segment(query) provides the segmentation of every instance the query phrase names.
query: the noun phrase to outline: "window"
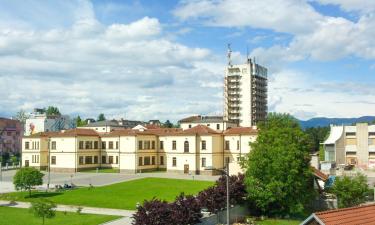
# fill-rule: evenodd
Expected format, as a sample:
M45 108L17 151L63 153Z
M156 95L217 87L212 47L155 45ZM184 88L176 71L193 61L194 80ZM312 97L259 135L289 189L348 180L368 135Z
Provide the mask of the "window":
M40 141L36 142L37 146L36 149L39 149L39 142Z
M241 149L240 148L240 142L241 141L237 140L237 150Z
M51 165L56 165L56 156L51 156Z
M142 157L139 157L139 160L138 165L141 166L143 165L143 162Z
M155 156L152 156L152 163L150 164L155 165Z
M240 162L241 161L239 156L238 158L237 156L237 162Z
M79 149L84 149L84 141L79 141Z
M375 145L375 139L368 139L368 145Z
M85 164L92 164L92 156L85 156Z
M102 143L102 149L106 149L106 142L104 140Z
M118 164L119 160L119 158L120 157L116 156L116 160L115 164Z
M144 149L150 149L150 141L144 141Z
M108 146L109 149L113 149L114 145L113 147L113 141L109 141Z
M230 148L230 142L231 141L227 140L225 142L225 150L229 150Z
M216 124L216 129L219 130L220 130L220 124Z
M145 157L144 158L144 164L145 166L150 165L150 158L151 157L147 156Z
M177 166L177 162L176 157L173 157L172 162L172 166L175 167Z
M141 150L143 149L143 143L144 142L140 141L138 143L138 149Z
M206 150L206 142L204 139L201 144L201 148L202 150Z
M369 132L369 136L375 136L375 132Z
M160 141L160 149L163 150L164 149L164 145L163 141Z
M210 124L207 124L207 127L210 127Z
M25 142L25 149L29 149L30 147L30 143L29 142Z
M85 149L92 149L92 142L90 141L85 141Z
M7 132L7 136L11 136L11 132Z
M189 143L190 142L186 141L184 143L184 150L185 154L187 152L189 152Z
M172 142L172 150L176 150L176 141L174 139Z
M52 141L51 144L51 148L52 150L56 150L56 141Z
M108 159L109 162L107 163L112 164L113 164L113 156L110 156L108 157L109 161Z
M95 141L94 144L94 149L98 149L99 142L97 141Z
M79 165L83 165L84 163L84 158L85 157L81 156L79 158Z
M97 164L98 162L98 156L94 156L94 164Z
M102 163L105 164L106 164L106 156L102 156Z
M346 136L355 136L356 134L356 132L346 132Z
M162 156L160 156L160 165L164 165L164 157Z
M119 149L119 143L120 142L116 141L116 149Z
M202 158L202 167L206 167L206 158Z
M151 149L155 149L155 141L152 141L152 145Z
M225 165L228 165L230 162L230 157L225 157Z
M188 127L191 128L192 128L192 125L190 123Z

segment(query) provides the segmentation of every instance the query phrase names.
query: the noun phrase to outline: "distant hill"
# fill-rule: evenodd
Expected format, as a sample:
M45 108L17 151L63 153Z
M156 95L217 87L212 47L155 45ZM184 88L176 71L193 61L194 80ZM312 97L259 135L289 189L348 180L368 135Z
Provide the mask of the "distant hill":
M299 120L300 124L302 128L315 127L329 126L330 124L339 125L349 125L360 122L365 122L369 123L375 121L375 116L362 116L364 117L354 118L333 118L319 117L310 119L305 121L301 120Z

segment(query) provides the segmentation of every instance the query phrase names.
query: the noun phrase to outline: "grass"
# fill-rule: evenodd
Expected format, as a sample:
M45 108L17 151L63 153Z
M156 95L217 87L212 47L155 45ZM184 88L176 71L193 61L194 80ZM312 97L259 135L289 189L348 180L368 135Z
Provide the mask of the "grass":
M46 198L53 201L58 204L74 205L79 206L85 206L135 210L136 204L141 203L145 200L149 200L154 197L168 201L173 201L177 195L183 192L186 194L195 194L204 189L214 184L213 182L175 179L155 178L145 178L101 187L88 188L88 187L72 190L60 192L33 192L32 196L28 198L28 192L17 192L4 194L0 195L0 199L20 201L31 201L37 198Z
M295 220L279 219L266 219L262 221L257 221L256 224L259 225L298 225L303 221L301 220Z
M101 173L119 173L119 169L115 168L99 168L98 171L96 169L84 170L80 172L87 173L98 173L96 172Z
M102 215L88 214L66 213L66 215L62 212L56 212L56 217L51 219L45 219L45 225L63 225L67 224L72 225L96 225L101 224L105 222L119 218L120 217L114 216ZM17 225L22 225L26 224L29 225L42 225L42 219L36 217L26 209L6 207L0 207L0 215L2 215L0 221L0 225L10 225L8 224Z

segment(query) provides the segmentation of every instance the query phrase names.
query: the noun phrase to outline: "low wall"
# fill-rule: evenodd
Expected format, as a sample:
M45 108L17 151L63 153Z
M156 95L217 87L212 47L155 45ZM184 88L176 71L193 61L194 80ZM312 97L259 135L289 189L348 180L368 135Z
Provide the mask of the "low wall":
M216 214L204 214L203 218L201 219L201 223L195 224L198 225L211 225L222 224L226 224L227 218L226 214L226 210L222 210L224 211L221 211ZM230 222L232 223L244 221L247 215L248 216L249 215L249 211L246 207L237 205L237 206L232 207L230 210Z

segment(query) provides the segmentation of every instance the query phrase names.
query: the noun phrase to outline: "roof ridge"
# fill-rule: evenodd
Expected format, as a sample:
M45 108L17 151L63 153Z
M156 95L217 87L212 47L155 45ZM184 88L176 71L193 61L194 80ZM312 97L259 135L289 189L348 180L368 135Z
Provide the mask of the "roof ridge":
M368 205L362 205L350 207L346 208L336 209L329 210L317 212L315 212L315 215L321 215L337 212L347 211L350 210L363 208L370 207L375 207L375 204L370 204Z

